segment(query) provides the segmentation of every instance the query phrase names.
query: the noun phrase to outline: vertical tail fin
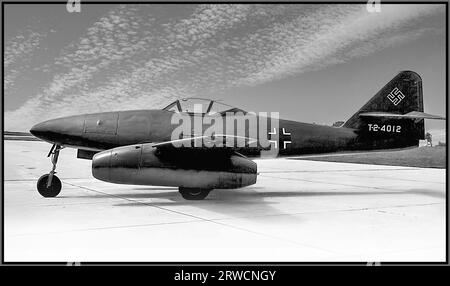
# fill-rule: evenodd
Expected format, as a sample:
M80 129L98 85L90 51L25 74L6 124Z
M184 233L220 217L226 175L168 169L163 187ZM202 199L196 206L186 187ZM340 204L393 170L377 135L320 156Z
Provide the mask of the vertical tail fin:
M418 74L412 71L402 71L397 75L369 100L362 108L346 121L342 127L356 129L359 135L358 144L363 144L367 149L390 148L396 148L412 146L417 146L420 139L424 139L424 119L419 117L412 118L403 115L412 112L419 113L423 113L422 79ZM374 116L366 116L371 113Z
M412 111L416 111L423 112L422 78L418 74L412 71L402 71L396 76L379 91L360 109L348 120L344 123L343 127L358 129L362 123L359 114L363 113L376 111L381 112L386 112L400 114L405 114Z

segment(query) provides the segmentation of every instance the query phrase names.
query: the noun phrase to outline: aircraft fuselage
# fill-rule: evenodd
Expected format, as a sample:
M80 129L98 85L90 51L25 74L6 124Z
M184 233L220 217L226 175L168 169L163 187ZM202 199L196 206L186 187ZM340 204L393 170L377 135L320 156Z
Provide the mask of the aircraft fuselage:
M51 143L84 150L100 151L122 146L145 143L153 143L171 141L172 133L178 124L171 124L171 119L174 113L166 110L132 110L125 111L98 113L72 116L46 121L34 126L31 131L36 136ZM268 124L267 128L259 132L265 132L270 140L272 135L278 135L273 147L278 148L278 155L283 156L351 150L362 150L383 148L384 144L373 145L373 141L364 140L364 132L349 128L339 128L280 119L278 129L272 129ZM244 147L235 150L239 153L250 156L256 156L261 155L253 149ZM203 130L208 127L204 125Z

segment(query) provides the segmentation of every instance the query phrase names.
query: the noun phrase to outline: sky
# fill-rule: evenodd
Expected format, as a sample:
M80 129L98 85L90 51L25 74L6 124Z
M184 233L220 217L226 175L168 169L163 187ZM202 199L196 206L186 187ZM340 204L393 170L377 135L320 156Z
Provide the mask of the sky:
M81 4L81 13L68 13L65 4L5 5L4 82L4 110L5 130L26 131L33 125L44 120L69 115L116 110L161 108L178 98L201 97L221 100L226 103L251 111L279 112L281 118L330 125L336 121L345 121L401 70L414 70L422 76L425 112L445 116L446 58L445 6L437 4L382 4L380 13L370 13L363 4L279 4L275 5L259 4L234 5L152 4ZM426 121L426 129L445 137L445 122Z

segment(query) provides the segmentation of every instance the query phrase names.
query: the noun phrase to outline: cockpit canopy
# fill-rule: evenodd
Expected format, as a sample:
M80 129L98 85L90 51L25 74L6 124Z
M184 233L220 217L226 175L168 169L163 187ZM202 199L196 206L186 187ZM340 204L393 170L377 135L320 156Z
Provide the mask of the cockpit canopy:
M199 98L187 98L183 99L177 100L162 109L167 111L187 113L194 114L213 114L217 113L224 114L228 112L234 113L238 112L247 113L243 110L223 103L218 102L214 100Z

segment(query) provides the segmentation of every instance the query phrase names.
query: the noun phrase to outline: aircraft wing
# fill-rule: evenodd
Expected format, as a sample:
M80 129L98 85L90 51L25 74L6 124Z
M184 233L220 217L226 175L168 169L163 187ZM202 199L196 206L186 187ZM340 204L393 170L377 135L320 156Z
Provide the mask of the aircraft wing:
M258 140L253 138L246 137L233 135L219 134L211 136L196 136L179 139L157 143L152 145L154 147L163 149L180 148L211 148L230 149L234 149L238 147L247 147L253 144L256 149L258 146Z
M400 114L385 112L367 112L359 114L359 116L366 117L378 117L391 118L395 118L402 119L400 118L411 119L428 119L445 120L445 117L438 116L425 113L417 111L413 111L405 114Z

